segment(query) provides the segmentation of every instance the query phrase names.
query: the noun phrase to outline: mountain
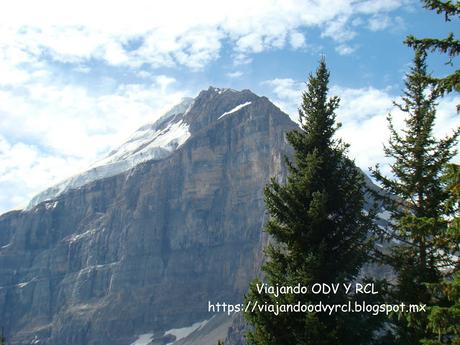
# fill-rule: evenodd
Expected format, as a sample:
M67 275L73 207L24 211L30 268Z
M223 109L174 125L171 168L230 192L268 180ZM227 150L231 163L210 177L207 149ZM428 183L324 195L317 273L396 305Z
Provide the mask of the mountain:
M185 98L165 114L155 123L147 124L138 129L125 143L118 148L112 151L108 156L92 165L89 170L65 180L58 184L47 189L36 196L32 199L27 207L29 209L44 201L53 199L68 190L77 188L96 180L116 175L130 169L143 162L150 160L157 160L165 158L171 154L176 148L182 144L189 138L190 134L187 123L183 122L183 118L191 108L193 102L193 98Z
M260 97L248 90L238 91L211 87L192 99L186 99L154 123L143 126L126 142L88 170L38 195L26 210L9 212L0 216L0 326L4 327L9 344L84 345L211 344L234 333L236 324L224 313L208 312L208 302L240 303L250 280L257 274L262 258L261 250L268 239L261 231L265 218L263 188L271 176L284 179L283 155L289 152L285 137L285 132L297 126L265 97Z

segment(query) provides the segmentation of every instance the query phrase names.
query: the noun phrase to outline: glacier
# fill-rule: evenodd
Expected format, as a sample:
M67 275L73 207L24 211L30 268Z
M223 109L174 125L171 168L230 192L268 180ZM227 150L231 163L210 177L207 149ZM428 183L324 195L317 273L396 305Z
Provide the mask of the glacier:
M25 210L31 209L42 202L53 199L68 190L77 188L96 180L117 175L132 168L141 163L151 160L157 160L165 158L186 142L190 136L189 128L188 124L184 122L183 118L192 107L194 99L188 97L182 99L180 103L175 106L153 123L147 124L141 127L123 144L116 149L110 152L108 156L92 164L88 170L84 172L71 177L45 190L32 198Z
M196 98L186 97L157 120L142 126L135 132L121 145L112 151L105 157L95 162L85 171L75 175L43 191L32 198L26 208L28 210L43 202L52 200L68 190L75 189L97 180L117 175L133 168L139 164L147 161L164 159L169 156L186 142L191 136L187 115L195 104ZM247 101L235 106L215 117L219 120L229 115L233 114L250 105L252 101ZM208 92L215 96L238 93L234 89L209 87ZM54 208L57 204L47 204L47 208Z

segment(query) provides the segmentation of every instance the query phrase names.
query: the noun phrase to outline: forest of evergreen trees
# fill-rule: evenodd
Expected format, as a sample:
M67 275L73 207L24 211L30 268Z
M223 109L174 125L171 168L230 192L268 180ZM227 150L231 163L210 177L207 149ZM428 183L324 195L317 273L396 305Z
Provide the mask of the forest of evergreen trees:
M267 260L263 266L263 281L254 280L245 298L245 304L258 305L353 305L364 302L370 305L420 305L418 312L405 312L401 309L379 314L343 312L290 312L274 313L256 309L245 311L245 317L250 326L246 336L248 344L293 345L381 344L416 345L460 344L460 210L460 166L451 162L457 152L459 128L454 128L449 136L441 138L434 137L437 101L447 93L460 91L460 70L455 70L445 77L433 76L427 72L427 55L440 52L450 66L460 51L460 43L452 33L443 39L408 37L405 43L414 50L412 66L406 75L402 101L394 104L406 115L403 130L395 129L392 115L387 116L391 137L384 147L385 154L391 161L389 174L384 174L379 166L371 168L371 173L381 192L367 190L362 175L347 156L347 145L333 136L338 127L335 112L339 105L338 97L328 97L329 72L323 58L315 74L310 74L299 111L300 129L288 133L287 138L295 153L293 161L287 160L289 175L284 185L273 179L265 190L265 204L270 217L264 229L271 236L272 242L266 249ZM379 294L348 293L339 288L336 293L315 294L310 290L303 294L275 294L259 289L261 285L280 287L325 283L329 286L348 286L364 282L378 288ZM460 1L425 1L424 7L444 16L445 21L459 20ZM374 277L364 278L359 274L367 263L391 268L391 278L379 280ZM382 205L390 215L387 227L376 226L376 211ZM371 193L376 201L375 211L362 211L367 193ZM375 246L376 240L386 245Z

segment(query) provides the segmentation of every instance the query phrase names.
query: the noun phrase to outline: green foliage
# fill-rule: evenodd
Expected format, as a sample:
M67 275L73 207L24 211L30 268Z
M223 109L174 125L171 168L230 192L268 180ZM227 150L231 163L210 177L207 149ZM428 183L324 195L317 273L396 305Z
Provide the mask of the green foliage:
M446 267L446 277L440 282L436 284L429 284L428 287L432 293L432 301L433 307L429 308L428 321L428 328L434 333L434 337L423 339L423 345L439 345L441 344L460 345L460 263L457 258L450 267ZM451 245L450 252L457 255L460 249L460 165L450 164L446 170L444 177L447 187L446 189L449 193L449 198L446 204L446 212L449 216L448 221L448 231Z
M460 270L457 268L454 275L451 279L447 279L439 283L430 285L429 287L433 293L433 301L435 304L429 309L428 318L428 328L434 333L431 337L423 339L422 343L425 345L439 345L441 344L460 345Z
M450 17L452 16L456 16L460 15L460 2L458 1L454 1L450 0L446 1L432 0L424 0L424 7L431 10L435 10L438 14L442 14L442 12L445 16L445 21L450 21Z
M460 165L456 164L449 164L446 170L443 178L447 185L446 189L449 193L449 197L446 203L446 213L448 216L448 233L451 240L452 247L449 248L449 252L454 253L460 252Z
M391 166L392 177L383 176L377 165L372 174L381 184L382 188L393 197L384 197L385 205L392 213L392 225L379 234L386 240L397 240L398 244L392 246L390 253L381 253L384 262L392 267L398 278L389 292L391 303L421 304L433 305L432 293L427 285L439 283L445 277L443 268L452 265L452 255L453 239L449 231L448 222L445 216L449 197L442 174L446 165L455 154L456 139L459 133L458 128L452 135L442 139L436 139L432 134L436 113L436 100L440 94L429 87L429 76L426 71L426 53L418 48L415 52L414 64L406 78L405 89L401 104L397 104L400 110L406 114L405 128L400 132L395 129L391 115L389 115L390 141L384 149L386 156L394 160ZM393 320L396 330L395 338L398 344L415 344L434 335L428 326L429 320L426 313L403 313Z
M426 38L420 39L411 35L407 37L405 43L409 46L426 52L429 51L433 52L437 51L447 55L449 59L446 64L453 65L453 60L460 52L460 41L456 39L453 33L449 33L447 37L443 39L433 38ZM431 10L435 10L439 14L444 14L446 21L450 21L453 17L458 20L460 13L460 1L454 1L424 0L424 7ZM427 81L436 86L438 92L442 94L454 91L460 92L460 70L455 70L446 77L440 78L427 77ZM458 105L456 109L460 109Z
M314 76L310 75L307 88L302 95L302 103L299 113L301 128L288 133L286 137L294 149L294 163L286 159L289 172L286 184L281 184L273 178L265 190L265 203L270 216L265 228L273 240L266 250L267 261L263 266L266 283L272 286L308 286L314 283L342 283L353 282L362 266L368 259L368 253L371 246L367 236L368 232L374 225L371 215L363 214L364 198L364 182L361 174L352 162L346 156L346 145L333 137L337 128L335 111L340 103L337 97L327 98L329 74L323 58ZM378 319L356 313L282 313L277 315L259 310L245 312L245 317L252 326L246 337L250 344L290 345L307 344L317 345L326 344L367 344L371 342L373 331L378 325ZM276 305L301 303L306 304L332 304L345 303L357 297L346 295L342 290L336 294L314 295L310 293L298 295L282 294L277 297L272 294L258 292L257 287L263 282L256 280L251 285L245 300L246 305Z

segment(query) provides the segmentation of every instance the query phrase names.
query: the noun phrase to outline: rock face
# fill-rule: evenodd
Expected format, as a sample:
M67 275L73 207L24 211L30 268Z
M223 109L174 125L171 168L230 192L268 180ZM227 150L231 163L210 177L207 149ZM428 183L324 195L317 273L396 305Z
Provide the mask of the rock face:
M162 128L166 128L165 121L175 121L188 131L187 141L178 143L158 160L149 160L116 175L97 179L76 188L69 188L26 210L10 212L0 216L0 325L4 327L9 344L86 345L127 345L135 342L139 335L151 333L153 339L161 339L167 330L185 327L212 317L208 310L208 302L239 303L260 262L260 250L264 240L261 230L265 215L262 191L270 176L283 176L282 158L287 149L284 133L295 127L294 123L265 97L260 97L247 90L241 92L211 88L200 93L186 110L163 120ZM171 334L162 340L170 343Z

